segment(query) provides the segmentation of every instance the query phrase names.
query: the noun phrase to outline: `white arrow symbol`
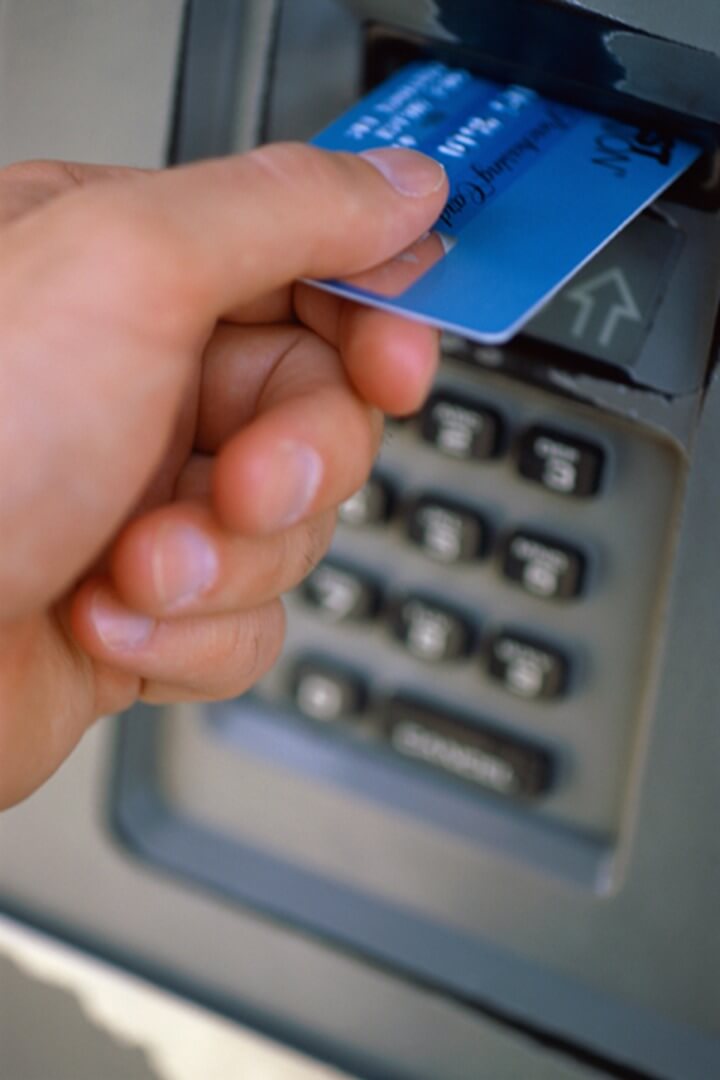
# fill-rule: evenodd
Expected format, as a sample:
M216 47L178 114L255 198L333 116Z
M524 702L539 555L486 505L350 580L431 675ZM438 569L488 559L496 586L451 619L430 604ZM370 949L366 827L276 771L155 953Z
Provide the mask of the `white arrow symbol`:
M567 291L566 298L578 304L578 312L571 330L573 336L578 339L584 336L598 301L597 293L608 286L614 286L618 299L610 305L597 339L601 346L606 347L610 345L618 324L623 317L635 322L642 322L642 314L638 307L624 274L618 266L598 275Z

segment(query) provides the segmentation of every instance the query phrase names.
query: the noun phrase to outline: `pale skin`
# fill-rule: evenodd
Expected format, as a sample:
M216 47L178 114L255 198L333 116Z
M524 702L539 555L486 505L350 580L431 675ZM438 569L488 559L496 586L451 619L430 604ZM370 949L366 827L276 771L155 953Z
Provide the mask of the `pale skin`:
M437 336L428 328L353 305L294 281L301 277L333 277L364 272L413 243L440 214L447 194L444 174L435 164L408 151L383 151L374 162L287 144L239 157L155 173L40 162L0 169L0 589L0 808L19 802L51 776L95 719L142 701L157 703L228 698L244 692L272 666L283 645L284 613L281 599L323 555L331 539L337 505L363 483L380 444L383 413L401 415L418 409L430 386L437 361Z

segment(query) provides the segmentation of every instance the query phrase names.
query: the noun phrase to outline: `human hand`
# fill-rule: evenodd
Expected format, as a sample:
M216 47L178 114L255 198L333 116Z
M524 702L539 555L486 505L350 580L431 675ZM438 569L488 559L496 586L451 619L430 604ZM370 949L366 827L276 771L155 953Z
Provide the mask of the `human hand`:
M159 173L34 162L0 171L0 547L0 807L19 801L51 775L95 719L141 700L155 703L236 696L273 664L282 644L284 624L280 594L296 585L326 550L334 526L334 508L363 483L381 439L381 411L400 414L417 408L431 383L437 351L434 332L292 282L301 277L337 277L362 272L404 249L426 230L441 211L447 188L440 167L408 151L377 151L374 161L286 145Z

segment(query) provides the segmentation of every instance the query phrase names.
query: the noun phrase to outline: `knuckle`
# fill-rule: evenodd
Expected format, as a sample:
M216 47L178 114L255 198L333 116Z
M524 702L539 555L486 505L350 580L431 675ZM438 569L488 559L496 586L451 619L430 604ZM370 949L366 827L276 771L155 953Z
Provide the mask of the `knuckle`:
M71 166L64 162L40 159L33 159L24 161L14 162L0 169L0 178L3 182L22 185L29 184L46 186L50 187L71 181L76 182Z
M255 584L257 595L271 597L282 591L285 584L291 576L287 568L293 564L294 555L291 532L285 531L278 534L266 544L261 574L255 576Z
M18 800L19 796L16 790L16 776L14 748L9 733L11 729L12 719L0 712L0 759L3 763L3 767L0 771L0 811L6 810Z
M334 366L336 358L331 347L320 341L314 332L301 326L288 331L288 336L280 356L276 359L258 396L256 409L264 411L270 409L274 404L282 402L293 393L306 399L318 392L322 392L328 375L327 362L329 358Z
M311 519L303 525L300 539L299 562L299 570L300 580L304 579L315 569L330 547L335 525L335 516L334 512Z
M381 444L382 436L372 418L372 411L367 407L363 407L362 412L358 411L355 416L352 445L354 449L352 460L348 462L348 469L344 494L350 495L365 483L371 470Z
M335 528L336 511L327 511L277 535L268 556L268 560L263 569L262 577L256 581L261 595L274 597L298 586L317 566L329 549Z
M24 187L28 185L43 184L49 181L49 176L45 169L45 162L23 161L10 164L0 169L0 181L4 188L13 189L17 186Z
M259 680L275 663L283 646L285 635L285 620L284 607L278 599L269 604L246 613L236 621L235 632L235 659L242 658L238 668L238 676L242 690L247 689Z
M357 181L357 164L352 155L334 153L310 145L294 142L287 142L264 146L250 152L244 160L251 171L257 170L259 185L269 183L278 190L278 196L296 205L299 200L309 200L317 206L332 206L333 214L326 214L322 220L326 224L328 234L336 232L339 222L352 233L367 227L367 199L363 197L364 186ZM318 229L317 247L321 248L327 238L321 225Z
M382 447L385 431L385 418L383 413L378 409L374 407L370 409L370 418L372 446L372 454L373 460L377 455Z
M295 189L299 178L310 184L319 182L327 172L327 163L328 155L314 147L297 142L286 142L267 145L253 150L242 159L244 166L260 173L260 179Z

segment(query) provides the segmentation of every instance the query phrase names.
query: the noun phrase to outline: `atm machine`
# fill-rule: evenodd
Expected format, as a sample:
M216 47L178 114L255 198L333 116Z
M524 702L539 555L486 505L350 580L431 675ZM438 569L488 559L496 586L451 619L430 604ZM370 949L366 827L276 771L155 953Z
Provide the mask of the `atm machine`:
M715 0L286 0L180 0L130 7L138 35L123 60L86 76L125 85L149 157L180 161L247 148L261 139L308 138L371 86L409 60L427 56L700 141L706 150L699 165L605 249L505 348L486 348L447 336L434 393L419 415L388 425L382 452L368 484L344 505L332 552L288 602L289 634L281 662L261 686L238 701L158 710L141 707L99 726L45 790L0 819L0 896L4 910L362 1077L405 1080L610 1077L705 1080L720 1076L720 416L716 327L720 282L720 11ZM152 124L138 99L154 84Z

